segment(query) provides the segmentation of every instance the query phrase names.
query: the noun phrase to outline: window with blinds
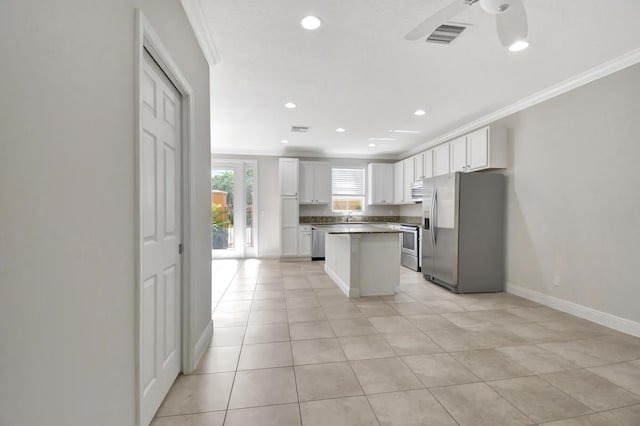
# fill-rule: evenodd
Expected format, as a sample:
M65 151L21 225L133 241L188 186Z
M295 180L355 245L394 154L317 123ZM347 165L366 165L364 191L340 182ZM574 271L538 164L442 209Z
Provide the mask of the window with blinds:
M358 212L363 212L365 204L365 168L332 168L332 211L337 213Z

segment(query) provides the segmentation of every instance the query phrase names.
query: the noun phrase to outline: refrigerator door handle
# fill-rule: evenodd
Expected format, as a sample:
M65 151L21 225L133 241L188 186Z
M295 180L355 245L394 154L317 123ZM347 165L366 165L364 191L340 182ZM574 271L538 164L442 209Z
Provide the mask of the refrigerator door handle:
M436 229L437 225L436 218L436 210L437 200L436 202L437 192L435 185L434 188L432 199L431 214L432 218L431 223L432 231L431 233L434 250L435 250L436 238Z

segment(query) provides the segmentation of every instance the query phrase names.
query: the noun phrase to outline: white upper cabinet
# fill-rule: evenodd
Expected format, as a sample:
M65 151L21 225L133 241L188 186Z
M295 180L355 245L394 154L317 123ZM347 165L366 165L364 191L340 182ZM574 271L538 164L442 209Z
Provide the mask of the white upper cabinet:
M450 172L450 168L449 143L440 145L433 149L434 171L434 176L438 176L447 174Z
M467 155L466 157L467 149L467 143L466 138L467 137L463 136L450 142L450 171L451 173L459 171L466 171L467 167Z
M488 167L489 163L489 151L488 128L478 130L468 135L467 136L467 171L480 169Z
M281 196L297 196L299 191L298 186L298 169L299 163L298 159L290 158L279 158L279 171L280 193Z
M299 200L300 204L309 204L314 202L314 170L313 163L303 161L299 163L299 187L300 193Z
M413 180L415 181L419 181L423 179L424 177L424 154L426 153L421 153L412 157L414 165L414 175Z
M428 150L423 153L423 178L430 178L434 176L434 159L433 150Z
M404 166L403 175L404 173L403 186L403 193L404 191L403 200L403 204L408 204L412 203L412 184L414 181L414 158L412 157L407 159L403 160Z
M331 185L330 168L328 163L324 162L314 162L300 161L299 167L300 204L328 204L330 199Z
M433 177L434 168L433 161L433 150L431 149L416 155L413 157L414 161L414 181L421 181L425 178Z
M394 164L382 163L370 163L367 168L368 172L368 188L367 201L369 205L374 204L393 204L394 198Z
M394 196L393 200L394 204L402 204L404 200L404 187L403 189L404 181L404 164L402 160L394 164Z
M314 170L314 189L315 193L316 203L326 204L330 203L331 197L331 171L330 167L328 163L316 163Z
M451 172L461 171L466 172L487 169L507 168L506 139L506 128L499 126L491 126L480 129L449 142L451 155Z

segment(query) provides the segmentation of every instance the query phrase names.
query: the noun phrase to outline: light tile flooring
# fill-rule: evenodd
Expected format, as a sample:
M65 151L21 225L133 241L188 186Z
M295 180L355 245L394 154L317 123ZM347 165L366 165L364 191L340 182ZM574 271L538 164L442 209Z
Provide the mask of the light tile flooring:
M401 268L401 290L396 296L347 299L323 271L321 262L280 262L276 260L213 261L214 339L194 375L179 377L158 412L154 426L274 425L399 425L484 425L623 426L640 425L640 339L635 338L505 293L493 294L456 295L424 281L420 274Z

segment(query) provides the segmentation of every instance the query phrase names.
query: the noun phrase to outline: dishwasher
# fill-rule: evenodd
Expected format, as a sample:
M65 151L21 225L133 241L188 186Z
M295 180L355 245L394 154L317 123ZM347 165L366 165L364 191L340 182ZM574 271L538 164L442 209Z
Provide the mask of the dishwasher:
M312 228L312 260L325 260L325 232Z

